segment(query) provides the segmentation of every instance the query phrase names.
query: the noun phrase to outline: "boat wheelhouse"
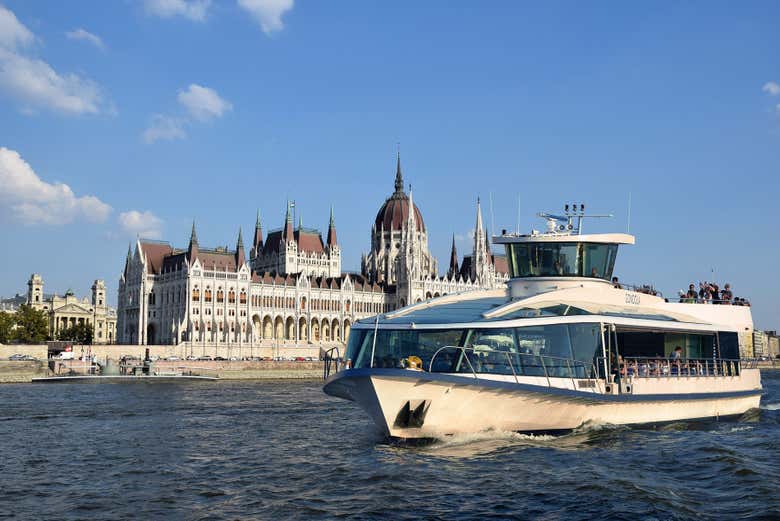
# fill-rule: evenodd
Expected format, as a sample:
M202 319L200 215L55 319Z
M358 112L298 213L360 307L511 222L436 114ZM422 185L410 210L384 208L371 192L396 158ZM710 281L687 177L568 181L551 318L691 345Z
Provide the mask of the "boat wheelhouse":
M539 214L548 220L548 230L524 235L504 233L493 241L506 246L511 279L506 290L477 291L440 297L354 324L340 370L328 378L324 388L328 394L355 401L367 411L386 435L401 438L435 438L445 435L494 429L527 432L567 431L588 423L636 424L739 415L759 404L761 392L760 373L753 362L740 360L740 347L751 336L753 327L749 307L672 302L656 294L619 285L611 280L619 246L635 243L628 234L581 234L584 212L575 207L564 216Z

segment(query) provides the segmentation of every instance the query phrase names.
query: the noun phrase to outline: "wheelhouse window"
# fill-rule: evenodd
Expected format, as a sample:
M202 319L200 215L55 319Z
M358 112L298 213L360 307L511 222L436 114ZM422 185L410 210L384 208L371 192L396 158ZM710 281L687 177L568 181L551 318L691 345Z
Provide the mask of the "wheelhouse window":
M519 277L559 277L563 276L590 277L611 280L617 249L617 244L587 243L561 243L528 242L507 244L507 252L509 260L510 276L514 278Z

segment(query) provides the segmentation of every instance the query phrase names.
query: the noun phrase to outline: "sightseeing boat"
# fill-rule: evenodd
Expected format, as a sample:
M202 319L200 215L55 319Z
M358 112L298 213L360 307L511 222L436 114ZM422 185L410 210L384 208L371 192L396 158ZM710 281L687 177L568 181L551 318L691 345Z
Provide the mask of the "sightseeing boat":
M389 438L430 438L492 430L538 433L564 432L589 424L642 424L737 416L759 406L762 387L756 362L739 358L752 337L753 325L749 307L698 303L683 299L667 299L645 287L637 288L622 285L611 279L619 246L635 243L635 237L624 233L582 234L584 208L575 205L562 216L538 214L548 220L548 230L524 235L504 232L492 242L505 245L511 278L506 290L489 290L447 295L422 302L354 324L343 358L332 352L326 360L325 393L358 403ZM328 375L333 363L337 372Z

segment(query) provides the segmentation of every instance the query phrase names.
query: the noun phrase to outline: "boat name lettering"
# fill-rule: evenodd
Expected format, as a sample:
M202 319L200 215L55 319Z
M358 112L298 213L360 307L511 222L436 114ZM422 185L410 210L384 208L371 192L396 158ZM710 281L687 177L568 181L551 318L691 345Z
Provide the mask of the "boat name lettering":
M625 297L625 303L630 304L639 305L640 303L640 295L632 292L626 292Z

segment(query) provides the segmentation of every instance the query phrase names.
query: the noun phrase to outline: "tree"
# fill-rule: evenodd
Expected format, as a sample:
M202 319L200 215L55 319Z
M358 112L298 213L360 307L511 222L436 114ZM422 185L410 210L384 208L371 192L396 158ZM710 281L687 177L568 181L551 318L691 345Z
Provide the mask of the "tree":
M13 330L15 323L15 317L13 314L5 312L0 312L0 344L6 344L10 342L13 338Z
M94 332L92 324L78 323L61 331L57 334L59 340L69 341L81 344L92 344L93 336Z
M14 336L17 341L28 344L38 344L47 340L49 331L48 322L48 318L45 312L35 309L28 305L24 304L20 306L15 315L16 327Z

